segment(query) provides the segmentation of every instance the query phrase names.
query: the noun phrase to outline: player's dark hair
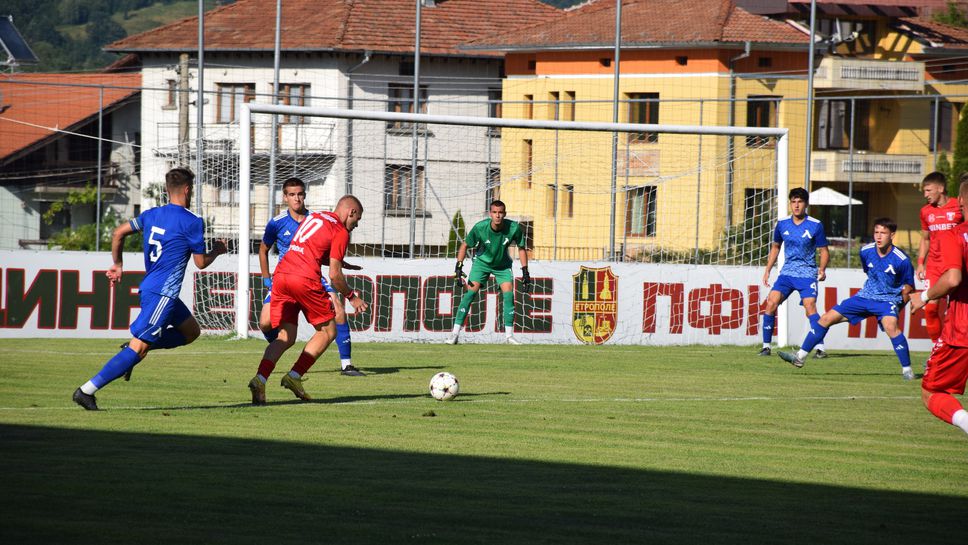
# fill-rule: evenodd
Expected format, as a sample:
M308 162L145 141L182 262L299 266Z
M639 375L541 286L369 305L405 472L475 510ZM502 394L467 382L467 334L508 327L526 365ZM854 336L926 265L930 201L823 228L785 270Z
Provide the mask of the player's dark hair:
M947 179L944 173L937 171L935 171L928 174L924 177L922 181L922 185L931 184L935 184L940 185L946 190L947 183Z
M177 167L168 171L165 177L167 190L174 190L194 183L195 175L191 170L183 167Z
M788 196L788 200L799 199L804 200L804 203L809 203L809 193L803 188L794 188L790 191Z
M504 202L500 200L495 200L490 203L489 208L492 207L498 206L502 207L506 209L507 208Z
M898 225L894 220L888 217L880 217L875 219L873 223L874 227L880 226L888 229L892 233L896 233Z
M284 192L287 187L301 186L305 191L306 185L300 178L296 177L291 177L286 179L282 186Z

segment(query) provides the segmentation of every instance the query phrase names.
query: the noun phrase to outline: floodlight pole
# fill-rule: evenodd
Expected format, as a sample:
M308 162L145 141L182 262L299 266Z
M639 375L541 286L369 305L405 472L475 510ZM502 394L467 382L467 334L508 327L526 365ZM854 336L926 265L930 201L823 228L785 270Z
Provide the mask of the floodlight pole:
M813 132L813 116L815 45L816 9L816 0L811 0L810 15L810 39L808 55L808 76L806 124L807 128L805 152L804 177L804 186L808 193L811 189L811 159Z
M616 192L617 188L617 160L618 132L612 132L612 141L611 171L610 190L610 227L608 260L615 260L615 249L616 208L617 204ZM615 37L614 49L613 88L613 123L618 123L619 117L620 61L622 0L616 0Z
M412 147L410 193L410 213L409 258L414 258L416 229L417 183L418 126L415 122L412 126ZM423 0L416 0L416 28L414 60L413 114L419 113L420 95L419 91L420 71L421 19Z
M276 168L277 141L278 121L278 115L272 114L271 120L270 157L269 173L267 193L267 221L274 216L273 211ZM272 103L278 105L279 91L280 57L281 35L281 18L282 0L276 0L276 20L274 50L274 65L273 92Z
M96 222L95 245L95 251L100 251L101 223L101 199L102 177L102 153L103 131L104 88L102 84L99 90L98 134L97 149L97 183L96 206Z

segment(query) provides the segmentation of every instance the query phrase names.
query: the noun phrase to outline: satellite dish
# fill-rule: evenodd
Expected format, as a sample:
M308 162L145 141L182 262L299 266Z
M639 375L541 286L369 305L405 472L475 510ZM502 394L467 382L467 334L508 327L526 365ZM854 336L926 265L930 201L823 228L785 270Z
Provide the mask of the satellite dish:
M10 67L12 71L16 66L28 64L39 64L38 58L30 48L20 33L13 24L13 17L9 15L5 16L0 15L0 51L6 54L6 58L1 66Z

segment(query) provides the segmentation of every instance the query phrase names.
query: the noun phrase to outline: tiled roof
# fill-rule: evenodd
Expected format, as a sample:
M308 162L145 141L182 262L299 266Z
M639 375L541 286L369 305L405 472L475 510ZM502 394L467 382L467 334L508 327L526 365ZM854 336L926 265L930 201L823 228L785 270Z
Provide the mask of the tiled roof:
M911 35L928 47L963 50L968 49L968 29L946 25L925 17L901 18L894 27Z
M789 25L750 13L738 7L730 0L694 1L672 0L622 0L622 48L662 45L749 42L807 46L809 41L806 35ZM561 15L548 23L530 25L475 41L467 48L480 49L492 47L496 50L557 49L597 47L613 47L614 41L615 3L611 0L594 0Z
M416 12L414 0L287 0L283 2L281 49L293 51L332 50L369 50L379 52L412 52L414 48ZM437 0L435 7L423 7L421 17L421 52L435 54L470 54L458 50L457 45L525 23L543 21L562 12L537 0ZM209 12L205 15L205 49L227 51L273 50L274 43L276 0L240 0ZM105 50L120 52L172 51L193 51L197 49L197 16L123 39L108 45Z
M63 84L104 86L103 104L106 109L139 93L141 82L141 74L69 74L19 73L0 75L0 109L5 109L0 115L0 163L20 151L31 147L56 134L51 128L67 129L98 114L100 102L100 87L71 87ZM59 85L45 85L41 83L55 83Z

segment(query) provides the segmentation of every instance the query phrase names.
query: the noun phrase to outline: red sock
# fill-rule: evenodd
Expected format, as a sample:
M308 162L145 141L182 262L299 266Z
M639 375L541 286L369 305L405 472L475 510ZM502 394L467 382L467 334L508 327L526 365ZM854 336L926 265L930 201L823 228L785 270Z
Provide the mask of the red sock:
M928 410L938 418L950 424L952 423L952 416L958 411L964 408L957 399L951 395L946 393L933 393L929 399L928 404Z
M312 356L305 352L302 352L292 368L292 370L302 376L313 366L317 358Z
M925 322L927 331L932 340L933 343L937 343L942 331L942 324L939 312L939 307L935 302L924 306L925 316Z
M258 374L264 378L268 378L274 369L277 363L267 359L262 359L259 365Z

